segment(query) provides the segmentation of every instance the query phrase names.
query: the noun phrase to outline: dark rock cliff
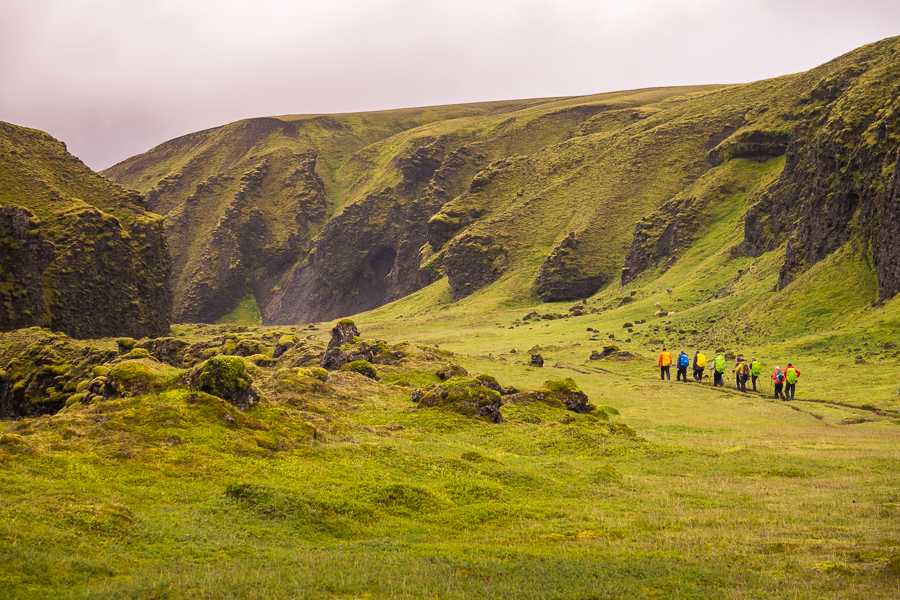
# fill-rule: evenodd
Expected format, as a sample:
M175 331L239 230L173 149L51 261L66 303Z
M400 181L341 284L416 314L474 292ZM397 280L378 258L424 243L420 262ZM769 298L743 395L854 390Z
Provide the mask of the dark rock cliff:
M0 310L0 332L32 326L40 326L45 308L43 273L56 257L54 246L45 241L40 231L40 220L30 211L18 206L0 207L0 263L3 267L0 277L0 300L4 304Z
M0 212L0 272L6 284L2 292L4 304L0 312L0 329L7 330L33 325L47 327L78 339L124 335L134 337L163 335L169 330L173 299L168 283L170 265L162 218L147 212L144 198L97 175L66 150L64 145L42 132L0 122Z
M603 273L584 275L580 273L579 265L572 265L574 257L577 251L578 241L575 232L571 232L559 245L555 247L543 264L535 281L535 291L543 301L550 302L571 300L590 297L609 281Z
M864 62L823 80L798 100L796 111L800 115L788 150L784 172L775 183L762 193L746 215L744 251L753 257L786 243L784 263L777 284L782 288L791 283L797 275L828 256L849 240L856 239L868 248L877 275L881 300L891 298L900 292L900 252L896 240L900 239L900 203L898 199L900 136L900 65L898 43L887 49L894 60L873 64Z

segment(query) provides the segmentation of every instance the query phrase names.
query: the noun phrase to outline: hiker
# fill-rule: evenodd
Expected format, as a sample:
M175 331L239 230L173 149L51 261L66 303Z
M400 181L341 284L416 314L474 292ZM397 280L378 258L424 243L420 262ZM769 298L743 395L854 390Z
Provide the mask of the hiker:
M658 359L658 366L660 367L661 379L666 381L666 379L670 380L670 367L672 360L670 353L664 348Z
M742 391L746 392L745 383L743 377L744 364L745 364L743 357L738 357L733 372L735 376L735 385L736 389Z
M702 384L703 375L705 367L705 363L706 359L705 355L698 350L695 354L693 362L693 377L697 382Z
M719 353L714 360L714 387L724 387L724 374L727 367L726 359Z
M775 371L772 376L772 380L774 383L774 398L780 398L785 401L786 399L782 391L785 379L784 373L779 366L775 366Z
M687 354L683 351L681 351L678 357L676 366L677 370L677 375L676 377L677 381L687 382L687 369L690 364L690 359Z
M750 375L750 371L748 363L743 358L739 357L737 360L734 371L735 377L736 389L746 393L746 382Z
M752 357L750 364L751 380L754 393L757 392L757 379L761 376L762 366L760 362L754 357Z
M793 400L795 395L795 390L797 381L800 376L800 371L790 363L789 364L784 374L786 383L785 388L785 395L789 396L790 400Z

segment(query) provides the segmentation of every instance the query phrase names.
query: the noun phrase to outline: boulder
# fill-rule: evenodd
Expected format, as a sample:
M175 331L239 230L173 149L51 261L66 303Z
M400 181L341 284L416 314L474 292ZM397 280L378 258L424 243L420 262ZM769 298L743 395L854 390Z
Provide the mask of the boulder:
M578 388L574 380L570 378L560 380L546 380L542 389L511 395L509 399L510 403L534 401L540 402L577 413L588 413L595 410L594 406L589 403L587 395Z
M242 410L248 410L257 404L260 399L260 394L252 385L252 378L246 369L245 363L240 357L230 356L214 356L201 364L196 366L183 376L182 383L194 391L200 391L220 398Z
M503 418L499 410L503 403L499 392L486 387L481 380L457 377L423 390L417 388L413 391L412 400L422 407L438 407L467 416L482 418L494 423L502 422Z
M462 367L455 364L451 364L439 370L435 373L440 380L445 381L455 377L468 377L468 372Z
M538 367L543 367L544 361L543 357L539 354L532 354L531 357L531 365Z

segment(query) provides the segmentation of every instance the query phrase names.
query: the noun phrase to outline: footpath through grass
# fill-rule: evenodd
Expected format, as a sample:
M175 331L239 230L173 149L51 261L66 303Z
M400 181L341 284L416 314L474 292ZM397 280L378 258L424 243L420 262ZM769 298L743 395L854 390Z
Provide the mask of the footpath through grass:
M7 434L0 445L0 578L6 598L894 598L900 596L900 485L896 398L865 393L882 387L841 386L848 372L886 384L897 363L849 364L842 369L809 353L795 360L804 372L796 402L780 403L758 394L659 380L651 356L588 360L593 345L586 323L607 326L602 315L507 328L526 310L513 308L503 312L458 314L445 321L441 310L416 319L388 319L378 313L358 319L364 337L447 349L470 374L489 372L503 384L532 390L548 379L571 377L615 422L631 425L637 435L599 419L536 403L503 406L504 423L494 424L412 404L411 388L393 384L406 366L379 384L354 373L333 373L327 381L335 393L299 403L268 401L242 414L224 404L199 402L182 389L98 403L50 417L2 423ZM792 351L787 342L760 349L768 368ZM419 363L404 376L422 386L439 380ZM528 349L544 347L545 368L528 366Z

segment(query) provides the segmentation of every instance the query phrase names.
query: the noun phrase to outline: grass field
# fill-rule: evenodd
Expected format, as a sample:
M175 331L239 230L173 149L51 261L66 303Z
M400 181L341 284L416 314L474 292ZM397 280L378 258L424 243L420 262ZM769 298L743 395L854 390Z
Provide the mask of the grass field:
M362 335L396 344L407 341L429 353L449 352L471 374L486 372L519 389L539 388L544 380L572 377L611 421L543 405L513 403L502 407L506 422L494 424L410 403L410 388L389 383L402 377L422 387L439 381L426 363L382 369L379 384L353 373L330 374L331 393L293 403L273 398L245 414L211 397L200 403L181 388L69 409L56 416L3 423L0 526L0 578L7 598L855 598L895 598L900 591L900 486L895 358L856 365L854 356L798 351L790 341L750 349L769 367L793 359L803 372L796 402L702 385L659 381L652 353L621 341L636 356L589 361L591 326L605 333L621 320L616 311L507 328L531 308L509 307L486 313L459 304L398 319L391 311L413 312L420 296L358 319ZM206 339L227 328L176 327L187 340ZM528 366L528 351L540 344L546 367ZM255 368L256 381L265 382L275 368ZM258 336L272 329L257 327L237 336ZM305 332L326 341L327 328ZM429 287L421 295L447 293Z

